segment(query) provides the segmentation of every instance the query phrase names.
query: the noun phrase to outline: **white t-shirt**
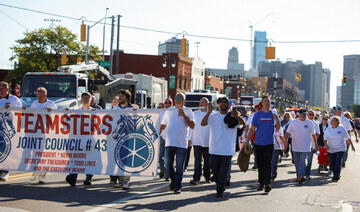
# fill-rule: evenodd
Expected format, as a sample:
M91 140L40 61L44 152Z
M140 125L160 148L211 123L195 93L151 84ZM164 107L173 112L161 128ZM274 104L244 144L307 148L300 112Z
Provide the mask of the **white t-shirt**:
M346 145L345 141L349 139L351 139L350 138L346 130L343 126L340 125L336 128L328 127L325 132L324 135L324 140L327 140L327 144L329 147L329 148L328 152L331 153L339 152L347 150L346 149Z
M224 115L219 112L215 112L209 116L208 123L210 130L209 152L210 154L227 156L231 156L233 155L235 151L235 147L237 132L237 128L238 126L233 128L229 128L224 122L225 114Z
M277 150L284 150L284 147L282 142L280 138L281 137L285 138L284 137L284 135L283 131L284 131L282 127L281 126L279 130L276 130L274 127L274 149Z
M209 142L210 128L207 126L201 126L201 122L207 113L207 111L205 112L200 111L202 110L198 110L194 112L195 122L197 123L194 128L191 141L193 146L209 147Z
M19 98L10 94L8 94L8 98L0 98L0 107L4 107L5 105L9 103L11 105L9 106L16 107L22 107L22 103L20 102Z
M316 134L320 135L320 130L319 125L316 121L312 120L308 119L313 122L315 131L315 135ZM314 148L314 142L311 142L311 148ZM312 139L311 136L310 139Z
M313 122L309 120L301 121L298 119L294 119L290 124L287 130L287 133L290 133L292 136L292 150L295 152L310 152L311 150L311 143L313 143L313 140L310 135L315 135L315 128Z
M115 110L123 110L121 109L127 110L131 110L135 108L133 105L129 104L128 106L122 107L118 105L113 108Z
M161 132L160 136L165 140L166 140L166 129L165 129ZM160 113L160 124L163 119L165 111L163 109Z
M171 107L172 110L169 110L165 111L164 116L161 122L162 125L166 125L166 130L165 134L166 138L165 146L170 146L182 148L187 148L187 147L189 128L186 124L184 118L179 114L178 110L174 110L175 107ZM194 113L190 110L189 110L184 107L184 111L186 115L190 120L195 122L194 117ZM196 122L195 125L196 127Z
M340 122L342 122L340 124L345 127L346 130L349 131L353 130L353 129L349 121L345 116L342 115L338 118L340 118ZM333 117L329 119L328 122L329 126L331 126L331 121Z
M34 101L31 106L30 108L39 109L47 109L45 108L57 109L57 108L56 104L52 101L47 99L44 103L39 103L38 100Z

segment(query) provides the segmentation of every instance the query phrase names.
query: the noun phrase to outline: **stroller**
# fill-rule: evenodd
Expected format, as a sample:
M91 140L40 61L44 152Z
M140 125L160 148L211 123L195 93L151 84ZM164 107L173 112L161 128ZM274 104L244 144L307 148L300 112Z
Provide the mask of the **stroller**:
M318 165L319 163L318 172L319 174L322 171L328 171L328 170L327 166L330 165L330 162L328 158L328 153L325 147L321 147L319 152L318 155Z

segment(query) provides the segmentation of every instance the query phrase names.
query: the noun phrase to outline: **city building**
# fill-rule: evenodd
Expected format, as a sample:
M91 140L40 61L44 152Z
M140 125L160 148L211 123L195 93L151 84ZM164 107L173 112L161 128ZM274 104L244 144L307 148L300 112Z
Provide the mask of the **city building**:
M181 54L181 43L182 39L179 39L175 37L171 37L173 38L169 39L163 43L160 43L159 41L158 50L158 55L162 55L166 53L174 53ZM188 57L189 49L189 43L187 40L187 54L186 54Z
M212 74L207 74L206 72L205 77L205 85L206 85L205 89L212 91L218 91L219 94L224 94L224 79L216 76Z
M337 87L336 94L336 105L341 104L341 90L342 86L337 86L336 89Z
M204 89L205 85L205 63L201 58L197 57L193 58L192 57L192 61L191 84L191 90L198 89Z
M264 31L255 31L254 34L253 44L252 48L251 57L251 68L256 69L258 68L258 65L260 62L267 61L265 58L265 49L267 46L268 41L267 37L267 33Z
M272 78L268 78L268 87L267 87L269 95L274 99L276 100L276 108L280 108L282 112L283 111L288 107L302 104L303 102L299 101L298 94L299 91L297 87L290 82L285 79L281 78L270 77Z
M360 55L345 55L344 58L343 74L347 77L347 84L346 86L342 86L341 91L341 104L344 108L346 110L350 108L348 107L352 104L360 104Z
M239 103L240 105L240 96L244 94L245 92L246 83L246 79L243 77L238 77L236 78L228 78L224 80L224 91L226 96L230 98L228 99L235 99L238 105Z
M163 78L168 81L169 85L169 89L168 91L169 97L174 98L177 92L191 92L191 81L192 63L192 59L187 57L181 56L180 54L172 53L160 55L127 54L122 51L118 52L114 51L114 59L118 54L119 62L119 70L116 70L116 60L113 60L113 67L112 74L127 74L125 73L144 74L151 75L156 77ZM110 58L106 57L107 61Z
M322 68L322 62L317 62L314 64L304 64L301 60L295 61L297 62L291 61L283 62L279 61L261 62L258 67L259 76L268 77L282 78L286 80L298 88L298 97L302 97L304 92L304 99L297 99L300 101L308 101L308 105L321 107L326 109L330 107L330 81L331 73L329 69ZM301 76L299 78L294 76Z

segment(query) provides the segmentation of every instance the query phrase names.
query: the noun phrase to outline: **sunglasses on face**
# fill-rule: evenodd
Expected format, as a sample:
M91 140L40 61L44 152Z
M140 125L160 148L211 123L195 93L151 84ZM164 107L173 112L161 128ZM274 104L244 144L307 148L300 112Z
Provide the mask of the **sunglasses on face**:
M310 116L314 116L314 114L307 114Z
M323 119L323 122L325 120L326 121L329 119Z
M182 97L175 97L175 100L184 100L184 98Z
M335 110L337 111L342 109L336 108Z
M306 115L306 113L300 113L300 115Z
M165 102L165 104L171 104L171 102Z

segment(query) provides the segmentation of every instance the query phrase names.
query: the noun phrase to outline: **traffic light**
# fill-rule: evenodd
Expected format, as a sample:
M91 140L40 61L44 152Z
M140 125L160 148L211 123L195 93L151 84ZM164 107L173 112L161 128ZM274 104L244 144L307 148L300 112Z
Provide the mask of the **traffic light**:
M265 47L265 59L275 59L275 47Z
M86 24L81 24L81 30L80 41L82 42L86 41Z
M61 65L66 65L67 59L67 55L66 54L62 54L61 57Z
M183 56L187 56L187 39L183 38L181 41L181 55Z
M342 80L343 83L343 86L346 86L347 84L347 78L344 74L343 78L343 82Z

